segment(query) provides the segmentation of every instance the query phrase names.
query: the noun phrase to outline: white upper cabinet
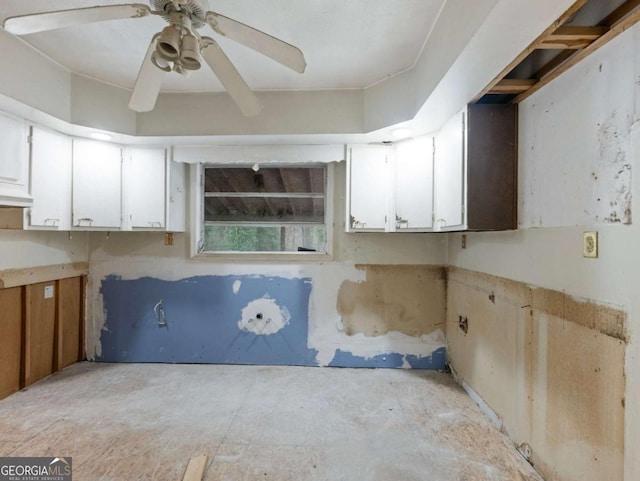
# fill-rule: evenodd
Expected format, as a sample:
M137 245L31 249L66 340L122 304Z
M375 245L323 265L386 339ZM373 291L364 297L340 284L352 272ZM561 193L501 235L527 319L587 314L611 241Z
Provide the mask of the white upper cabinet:
M33 198L33 204L31 208L26 210L26 227L36 229L45 228L50 229L69 230L71 226L71 209L72 143L70 138L62 134L37 127L33 127L31 133L31 191Z
M123 173L125 180L126 203L128 214L127 218L128 226L133 229L164 229L166 224L166 192L167 166L165 149L159 148L127 148L125 152L125 163Z
M393 148L385 146L350 146L348 150L347 167L347 211L346 228L347 232L366 231L383 231L387 230L389 212L390 211L391 169L390 164L393 160Z
M121 225L122 171L122 159L121 148L115 145L82 139L73 139L73 228L80 228L120 229Z
M171 232L185 232L186 206L186 165L170 161L165 148L156 148L132 147L125 149L125 161L123 167L123 177L124 195L123 199L124 215L123 229L132 230L155 230Z
M432 230L433 208L433 137L422 137L394 145L366 146L353 146L349 147L348 172L347 232L365 232L370 231L393 232L407 231L418 232L426 232Z
M465 191L466 180L464 126L465 112L463 111L451 118L436 135L435 140L434 169L434 230L442 231L453 230L466 230L465 206L466 202Z
M433 226L433 137L421 137L397 144L396 151L395 174L395 205L394 218L396 231L429 231Z
M27 127L25 120L0 112L0 206L16 206L21 207L30 205L32 200L29 194L29 173Z

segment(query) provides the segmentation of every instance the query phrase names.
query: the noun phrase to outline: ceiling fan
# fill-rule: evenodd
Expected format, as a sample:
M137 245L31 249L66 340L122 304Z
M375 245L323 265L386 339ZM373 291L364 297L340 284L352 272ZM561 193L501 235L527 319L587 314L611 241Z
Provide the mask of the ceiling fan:
M152 15L160 15L170 24L161 31L153 36L138 74L128 107L137 112L145 112L153 110L161 87L164 74L172 71L186 75L200 68L204 59L245 116L257 116L262 110L262 105L215 40L209 37L200 35L199 29L207 25L217 33L242 44L300 73L304 72L306 63L303 53L296 47L263 32L213 11L207 11L207 0L150 0L154 10L144 4L126 4L73 9L10 17L4 21L4 29L18 36L88 23L127 18L140 18Z

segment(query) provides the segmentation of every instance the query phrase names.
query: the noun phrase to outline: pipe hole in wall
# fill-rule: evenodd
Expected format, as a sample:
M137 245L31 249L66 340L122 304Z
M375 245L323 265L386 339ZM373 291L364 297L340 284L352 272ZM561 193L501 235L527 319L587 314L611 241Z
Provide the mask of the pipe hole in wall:
M460 316L459 315L458 326L466 335L468 332L468 320L466 317Z

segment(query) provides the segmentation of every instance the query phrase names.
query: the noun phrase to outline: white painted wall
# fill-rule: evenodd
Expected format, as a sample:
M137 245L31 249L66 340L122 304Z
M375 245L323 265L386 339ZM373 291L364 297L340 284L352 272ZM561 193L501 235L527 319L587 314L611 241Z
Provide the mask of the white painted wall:
M70 107L72 124L91 127L103 130L112 131L130 135L136 135L136 113L128 108L129 99L131 94L129 90L109 85L80 75L71 74L71 89L72 93Z
M244 117L226 93L165 93L161 94L153 111L137 115L137 135L165 135L169 136L192 135L256 135L291 134L360 133L364 131L364 111L363 102L364 92L360 90L328 90L326 91L260 92L256 93L264 108L262 113L256 117Z
M640 186L637 176L632 180L626 167L617 179L621 157L632 170L640 168L639 87L636 83L640 70L640 26L635 26L521 104L519 149L520 169L519 187L520 191L519 215L521 229L514 232L467 234L467 249L461 249L460 235L449 235L448 262L452 265L508 278L619 306L628 312L628 329L630 337L626 360L625 480L637 481L640 465L637 448L640 443L640 304L638 293L640 282L640 257L636 248L640 243L640 228L636 225L613 225L601 217L609 211L599 209L597 198L609 208L618 208L607 203L627 198L630 186L632 212L639 208ZM599 233L600 255L598 259L582 258L582 232L596 229ZM595 169L598 175L597 181L591 176Z
M0 50L2 54L2 68L0 68L0 93L60 119L70 121L70 73L45 57L21 40L0 28Z
M70 239L68 232L44 232L9 230L0 230L0 270L24 268L81 262L88 262L88 233L82 232L73 232Z

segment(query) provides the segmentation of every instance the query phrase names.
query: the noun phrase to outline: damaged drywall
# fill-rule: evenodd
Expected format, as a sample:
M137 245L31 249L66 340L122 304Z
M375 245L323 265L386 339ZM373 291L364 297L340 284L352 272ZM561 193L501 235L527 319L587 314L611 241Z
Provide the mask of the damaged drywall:
M532 463L548 479L579 479L585 481L598 481L604 479L619 481L623 479L625 392L624 364L627 333L627 313L619 307L478 272L451 267L448 278L447 331L448 354L458 378L469 384L500 416L504 429L516 443L530 446ZM468 332L464 333L457 325L458 315L468 318Z
M632 35L621 35L595 52L578 68L571 69L553 82L554 86L537 93L519 105L519 165L520 173L519 196L520 201L519 224L520 228L610 224L632 224L632 127L635 120L634 90L635 64L633 60L635 41Z
M165 362L278 364L319 366L445 369L444 308L444 268L440 266L364 266L315 265L302 268L264 266L262 270L271 274L247 274L260 269L253 266L232 267L236 274L218 275L199 275L183 278L173 275L162 278L105 274L97 285L91 283L96 321L89 333L89 342L96 360L118 362ZM337 312L336 301L345 285L362 286L365 294L351 291L350 301L361 307L352 313L349 322L367 332L368 321L379 334L370 337L363 332L345 332L342 316ZM383 317L360 318L359 314L371 300L366 291L375 284L387 301L385 309L373 302L371 309ZM138 266L122 266L116 261L100 267L122 272L137 270ZM393 286L381 279L388 270ZM379 327L382 319L386 322L384 330ZM401 327L406 323L412 330ZM172 266L165 266L168 273Z
M148 278L125 280L117 276L108 276L102 280L101 287L106 320L100 338L102 350L97 360L112 362L161 362L315 365L315 351L307 347L308 327L308 305L312 280L304 278L294 279L257 276L202 276L173 281ZM158 317L158 301L162 301L163 323Z
M360 333L373 337L395 331L417 337L433 332L442 326L446 294L445 275L445 267L439 266L366 265L368 266L356 266L365 272L366 280L356 282L348 280L343 282L338 293L337 308L342 320L343 332L349 336Z

